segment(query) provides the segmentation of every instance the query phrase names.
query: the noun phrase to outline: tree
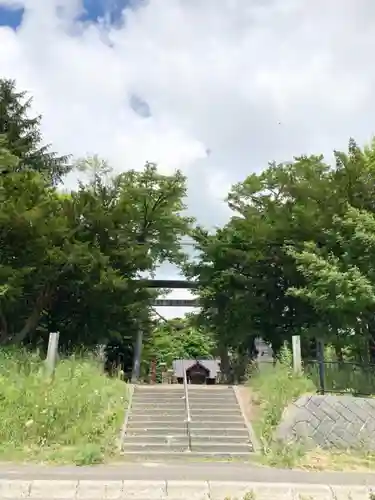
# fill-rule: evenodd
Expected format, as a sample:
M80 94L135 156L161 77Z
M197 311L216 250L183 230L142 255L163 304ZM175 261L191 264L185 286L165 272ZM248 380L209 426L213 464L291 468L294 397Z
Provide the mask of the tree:
M74 237L87 245L91 252L95 249L106 261L100 272L103 279L99 286L90 276L73 292L67 280L61 286L59 303L64 302L65 306L58 309L54 315L54 324L72 322L71 318L78 318L69 330L77 342L77 332L88 332L82 343L88 345L89 341L88 337L96 339L105 337L121 343L125 337L131 342L140 327L147 333L150 329L149 306L154 293L139 286L140 273L154 273L159 263L166 259L178 263L185 258L180 245L180 238L190 231L191 219L182 215L184 208L182 200L185 195L185 179L178 171L175 175L165 176L159 174L155 165L147 164L142 172L129 171L119 175L110 177L110 169L98 159L89 159L85 161L89 180L87 184L82 183L78 192L72 194L74 208L70 214L72 227L80 227ZM111 272L110 279L106 276L105 272ZM104 169L98 168L98 164L104 165ZM76 280L72 275L72 284ZM79 318L80 324L76 324Z
M339 328L347 341L351 342L347 323L345 329L332 314L322 317L322 309L317 308L317 302L312 300L318 283L314 280L313 289L309 286L310 274L315 270L317 276L321 270L321 251L325 255L338 255L339 243L333 236L337 222L347 215L348 205L374 214L375 156L374 142L362 151L352 139L349 143L348 153L335 151L336 167L326 164L322 156L300 157L289 163L279 165L272 163L263 173L250 175L245 181L234 186L228 196L228 204L234 213L227 225L210 235L202 230L196 230L194 237L201 256L199 262L187 268L187 273L201 281L200 294L203 308L201 319L215 330L225 358L227 347L234 349L252 349L254 335L259 335L272 343L275 351L294 333L303 333L303 338L315 337L318 331L332 340ZM361 295L360 307L365 303L366 286L362 279L362 289L357 285L356 292ZM313 255L305 248L308 241L315 243ZM331 277L333 261L328 259L326 270ZM348 286L348 276L341 275L342 285ZM351 280L358 278L352 269ZM372 331L372 320L367 326ZM350 325L355 322L353 314ZM319 298L324 302L324 294ZM347 297L346 302L350 303L351 299Z
M203 308L202 317L217 331L222 358L227 356L225 352L229 346L239 352L247 351L250 357L254 354L254 339L258 335L272 342L275 352L281 347L283 340L287 339L315 316L313 308L288 295L287 291L292 284L301 282L301 278L291 257L285 252L284 245L287 241L300 242L308 238L320 236L321 225L317 212L320 203L328 191L327 181L329 169L318 156L297 158L294 163L283 165L272 164L263 173L250 175L244 182L233 187L228 197L229 206L235 213L227 225L211 236L203 231L196 231L195 238L201 257L199 262L188 271L190 275L198 277L202 285L200 290Z
M115 338L132 340L141 323L147 331L149 323L148 306L152 295L137 282L141 272L153 272L159 263L166 259L177 262L184 258L179 241L182 235L189 231L192 220L182 215L186 179L178 172L170 177L159 174L155 165L147 165L142 172L129 171L106 180L99 171L86 183L81 183L77 191L60 194L41 173L28 169L20 169L18 160L8 154L2 154L2 170L7 170L7 175L0 177L0 196L1 292L0 303L3 320L0 341L18 343L22 341L37 343L51 329L60 329L62 345L69 348L79 345L89 346Z
M195 323L195 318L191 316L186 316L183 318L176 318L165 321L157 321L146 345L144 360L148 367L152 360L156 361L157 366L164 362L170 368L174 359L211 359L215 353L215 343L213 338L208 331L198 327Z
M55 273L59 266L64 266L64 261L56 263L55 268L49 264L53 258L62 254L60 247L67 229L66 222L61 210L61 203L54 189L49 186L43 176L37 172L19 168L19 160L3 147L7 142L4 138L1 156L1 172L7 171L7 174L0 177L0 238L1 256L0 273L1 287L6 291L2 294L0 305L1 327L0 342L6 342L12 337L16 342L21 341L31 330L35 329L44 310L50 304Z
M375 312L375 215L367 211L359 210L349 206L346 214L342 217L334 217L334 227L327 232L331 244L322 249L312 242L306 243L304 249L299 251L291 247L288 252L295 259L299 271L304 275L306 282L304 286L290 288L289 293L306 301L312 305L337 339L341 340L340 344L344 346L342 336L346 337L350 331L354 336L352 340L363 344L363 339L370 343L370 352L374 361L375 342L371 335Z
M15 81L6 79L0 79L0 135L4 136L4 146L14 155L18 158L18 170L30 169L43 174L50 183L55 184L59 183L66 174L70 171L71 167L68 162L69 157L65 156L58 156L50 150L49 146L42 145L42 135L40 130L41 116L31 117L32 98L27 98L27 93L17 91ZM4 175L6 171L1 172Z

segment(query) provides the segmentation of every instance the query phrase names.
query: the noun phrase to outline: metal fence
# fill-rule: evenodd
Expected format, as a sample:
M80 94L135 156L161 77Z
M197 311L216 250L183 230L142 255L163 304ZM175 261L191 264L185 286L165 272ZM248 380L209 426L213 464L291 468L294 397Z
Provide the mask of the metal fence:
M310 360L304 362L304 371L314 382L321 394L329 393L361 395L366 396L375 395L375 365L352 362L322 361L320 360Z

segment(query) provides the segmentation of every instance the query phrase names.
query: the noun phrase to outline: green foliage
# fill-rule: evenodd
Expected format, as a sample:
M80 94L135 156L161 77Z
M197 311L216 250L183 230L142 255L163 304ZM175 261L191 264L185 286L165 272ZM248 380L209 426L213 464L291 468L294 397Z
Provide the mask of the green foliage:
M321 312L333 312L347 321L351 318L355 322L368 311L373 311L375 306L374 270L375 242L375 217L370 212L349 207L347 213L342 217L334 217L332 229L327 231L329 246L322 249L318 248L316 244L306 243L303 251L296 251L290 248L290 254L296 260L299 270L306 278L306 287L291 288L290 293L310 301ZM334 249L335 254L330 249Z
M61 461L73 459L78 463L95 463L113 448L123 421L127 395L125 383L105 377L99 365L93 358L79 358L73 357L61 360L52 383L46 376L44 367L38 356L16 350L10 351L1 350L0 355L0 394L1 408L0 431L0 452L4 457L23 456L37 460L44 458Z
M210 234L200 228L193 232L196 246L200 253L199 261L186 266L186 274L201 281L199 291L202 304L201 322L213 331L223 353L227 348L251 352L255 335L271 342L275 352L294 334L302 334L304 342L317 335L341 348L347 344L366 345L365 339L375 346L375 314L374 263L375 205L375 141L361 150L354 141L350 140L347 153L335 151L336 166L325 164L322 156L297 157L288 164L272 164L260 174L252 174L244 181L234 186L228 196L228 203L234 214L225 226Z
M25 344L45 348L48 330L60 330L62 348L67 351L109 342L121 344L129 355L137 331L142 327L146 341L154 327L150 313L150 304L157 291L145 290L137 282L140 276L153 275L162 262L171 262L183 268L186 276L199 280L198 292L202 308L198 320L193 323L158 325L146 348L168 364L172 358L210 355L215 345L215 355L220 356L224 373L242 370L255 355L254 339L258 336L272 343L275 354L293 334L301 334L304 353L313 338L319 337L333 345L338 359L348 347L354 359L375 361L375 140L361 149L351 138L346 152L334 151L335 166L328 165L321 155L301 156L282 164L270 163L264 171L251 175L231 188L226 199L233 215L224 226L210 233L203 228L194 227L194 220L185 215L186 179L179 170L170 176L161 174L154 163L147 163L142 171L130 170L116 175L106 160L95 155L77 160L74 165L81 178L78 188L70 192L61 192L55 187L71 169L67 157L59 157L43 144L40 128L41 118L30 116L31 101L26 94L17 90L14 81L2 79L0 85L0 344ZM190 263L181 246L181 239L188 235L193 237L200 258Z
M41 116L31 117L30 112L32 102L32 98L27 98L26 92L18 92L14 80L0 79L0 135L5 138L5 147L18 158L17 171L28 169L41 173L50 183L55 184L59 183L66 174L70 171L71 167L68 162L69 157L65 156L58 157L57 155L49 150L49 146L42 145L42 135L40 129Z
M253 393L254 402L259 406L257 417L255 424L255 429L261 442L264 455L269 462L280 461L280 453L283 464L288 466L293 465L285 462L296 457L290 455L291 450L285 448L285 444L281 447L274 439L274 433L281 420L283 412L288 405L303 395L316 392L316 387L311 379L302 374L295 374L291 366L291 353L286 348L282 348L281 352L280 359L275 366L262 366L262 369L255 373L251 379L251 389ZM294 451L299 453L298 447L294 444Z
M159 322L153 331L146 346L145 353L145 360L148 365L151 360L156 360L158 366L164 362L169 368L172 364L173 360L180 359L211 359L215 351L215 344L213 339L208 332L194 325L194 320L187 318L177 318L163 322Z
M0 343L25 343L45 348L48 330L60 330L61 349L72 350L81 345L89 347L115 339L132 344L137 331L142 328L147 335L151 327L149 306L153 293L139 286L136 281L142 272L154 273L160 263L167 261L181 264L186 258L180 244L181 237L190 232L193 220L183 215L186 192L186 180L180 172L168 176L160 174L155 164L147 164L141 172L132 170L115 175L106 161L96 156L76 161L76 167L87 179L81 181L76 191L60 193L54 185L66 171L62 168L65 160L59 159L40 145L39 118L28 118L30 102L25 100L25 94L16 92L14 82L0 81L0 161Z

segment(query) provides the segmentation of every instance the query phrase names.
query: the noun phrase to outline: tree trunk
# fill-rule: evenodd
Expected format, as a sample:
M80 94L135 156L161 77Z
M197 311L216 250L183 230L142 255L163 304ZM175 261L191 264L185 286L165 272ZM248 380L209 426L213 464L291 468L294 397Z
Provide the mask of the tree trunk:
M47 285L40 294L37 299L34 308L31 313L26 320L21 330L13 335L9 333L4 338L3 334L0 338L0 344L4 345L7 344L13 344L17 345L23 342L29 333L31 333L37 326L40 320L42 313L51 302L52 296L51 286Z

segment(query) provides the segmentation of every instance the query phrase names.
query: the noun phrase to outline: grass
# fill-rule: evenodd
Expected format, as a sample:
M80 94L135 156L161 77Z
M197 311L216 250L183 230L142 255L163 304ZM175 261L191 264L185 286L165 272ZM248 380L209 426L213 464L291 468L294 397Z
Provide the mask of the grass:
M286 350L282 352L281 360L275 366L269 365L254 373L250 380L250 385L253 396L253 403L255 407L253 425L261 445L261 462L273 466L290 468L295 467L307 470L329 470L342 471L346 470L367 471L375 469L375 453L366 451L348 450L336 450L330 451L318 449L308 450L300 443L286 443L274 440L275 431L282 419L283 413L288 405L303 395L316 393L316 387L312 379L304 374L295 374L291 367L292 361L290 352Z
M47 378L42 360L35 354L0 350L0 461L15 461L69 463L83 465L103 462L114 453L124 416L126 401L126 386L119 379L111 379L104 375L98 362L92 357L73 357L59 361L53 380Z
M259 438L262 450L262 456L268 465L277 465L292 466L297 458L301 457L302 451L296 444L290 445L274 441L274 433L282 418L283 412L288 405L304 394L316 392L316 388L313 382L302 374L295 374L291 368L291 357L288 351L284 350L282 354L280 362L275 365L266 365L259 370L255 372L251 378L251 388L253 392L253 402L256 407L255 416L254 429Z

